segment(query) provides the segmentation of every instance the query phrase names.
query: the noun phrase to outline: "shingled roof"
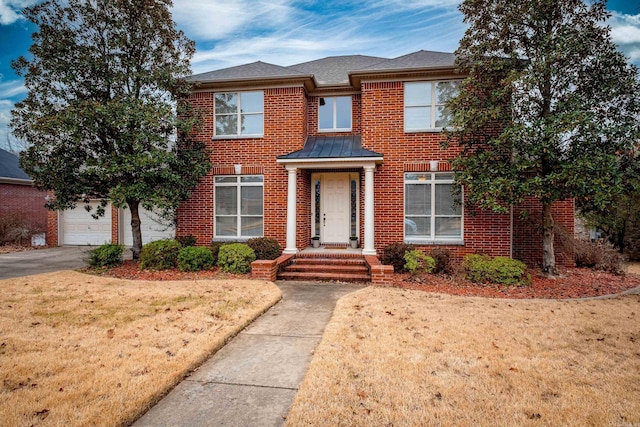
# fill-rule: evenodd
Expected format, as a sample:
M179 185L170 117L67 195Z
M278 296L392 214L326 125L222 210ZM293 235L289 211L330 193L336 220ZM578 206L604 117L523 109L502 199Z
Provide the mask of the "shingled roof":
M289 67L284 67L260 61L251 63L194 75L188 79L192 81L207 82L256 79L291 77L304 77L306 75ZM308 74L306 77L310 77Z
M309 88L317 87L350 86L350 76L371 73L398 72L425 69L454 67L455 54L423 50L391 59L361 55L333 56L293 65L286 67L267 63L259 61L247 64L194 75L188 79L192 81L207 84L229 84L229 82L249 82L253 80L306 79L305 85Z
M4 178L11 180L16 180L31 181L31 178L20 168L19 163L19 158L14 154L5 150L0 149L0 180Z
M298 64L293 65L288 68L304 73L313 74L316 80L319 85L332 85L347 84L349 80L347 74L351 71L361 69L386 61L386 58L358 55L353 55L349 56L334 56Z
M447 53L421 50L416 52L412 53L392 59L377 63L367 67L359 69L353 69L350 71L385 71L431 68L448 67L454 67L455 55L452 53Z

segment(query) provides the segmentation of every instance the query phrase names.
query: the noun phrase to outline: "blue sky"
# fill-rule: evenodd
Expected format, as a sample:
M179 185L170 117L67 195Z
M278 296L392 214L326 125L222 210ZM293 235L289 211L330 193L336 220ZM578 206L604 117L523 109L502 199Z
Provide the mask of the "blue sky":
M461 15L456 8L461 0L344 0L340 1L288 0L174 0L173 15L178 27L197 43L197 52L192 60L193 73L198 73L260 60L280 65L288 65L334 55L364 54L391 58L422 49L449 52L453 52L465 30ZM33 0L0 0L0 147L6 147L9 134L8 124L12 105L26 96L26 90L22 80L10 69L10 61L27 52L31 42L30 34L36 29L20 16L21 8L38 2ZM640 66L640 0L610 0L607 7L613 14L609 22L614 40L631 61Z

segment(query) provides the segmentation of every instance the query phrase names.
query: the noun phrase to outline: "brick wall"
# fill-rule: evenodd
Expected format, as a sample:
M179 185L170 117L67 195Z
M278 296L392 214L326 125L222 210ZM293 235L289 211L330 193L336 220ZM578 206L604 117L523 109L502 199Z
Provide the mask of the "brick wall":
M514 258L520 259L532 266L541 266L542 260L542 238L541 234L542 214L542 207L540 203L532 198L527 198L523 204L514 208ZM564 229L572 237L574 233L574 205L573 200L566 200L554 203L552 210L552 215L557 225ZM562 250L560 240L557 235L554 243L554 247L556 254L556 263L562 266L574 266L574 260L572 256Z
M384 154L384 162L375 173L376 237L375 245L379 254L387 244L403 241L404 235L404 173L410 171L427 171L431 160L439 160L439 170L449 170L448 160L455 158L459 151L455 146L444 150L440 145L444 137L438 132L426 132L404 133L404 99L402 82L363 82L362 87L362 125L363 147ZM479 212L464 212L464 245L438 245L451 250L454 258L458 259L469 253L482 252L495 256L510 256L510 215Z
M194 135L212 150L213 171L202 180L200 184L192 193L191 198L179 207L177 235L192 234L197 238L198 244L208 244L214 238L214 175L234 174L233 165L242 164L242 173L264 174L264 236L275 237L284 248L286 241L287 193L288 178L286 169L275 161L277 156L301 149L306 137L306 128L307 101L303 87L265 89L264 94L264 138L212 139L214 126L213 117L213 92L199 92L192 96L192 103L205 111L203 127ZM305 247L308 243L309 213L309 202L304 200L309 199L309 174L303 171L298 171L298 199L302 202L298 207L298 245Z
M44 232L47 227L47 210L44 206L46 193L38 190L30 185L23 185L0 183L0 217L4 217L12 215L19 215L27 224L40 229Z
M301 149L307 135L317 135L318 96L306 96L303 87L268 89L264 90L264 138L213 139L213 92L199 92L192 96L192 103L205 111L203 127L194 135L211 148L214 169L200 184L179 210L177 235L192 234L197 237L199 244L207 244L214 238L214 175L234 175L233 164L242 164L242 174L264 174L264 235L276 238L284 248L286 241L287 170L275 161L277 156ZM430 160L439 160L439 171L450 170L447 161L455 158L459 152L458 147L441 148L443 137L439 132L404 133L404 102L402 82L363 82L361 94L353 97L352 133L321 133L330 136L350 134L362 135L363 147L384 154L384 161L375 172L375 246L379 254L387 244L403 241L404 236L404 173L411 171L428 171ZM464 244L443 245L451 250L456 260L469 253L480 252L495 256L512 256L512 215L482 211L464 211ZM308 247L311 230L311 176L313 169L304 169L297 172L297 248ZM534 264L541 253L541 247L532 232L525 229L526 222L515 222L513 249L513 256ZM554 211L555 218L573 232L573 203L561 202ZM363 239L364 178L361 172L360 191L360 239ZM534 207L528 205L515 209L514 218L524 209Z

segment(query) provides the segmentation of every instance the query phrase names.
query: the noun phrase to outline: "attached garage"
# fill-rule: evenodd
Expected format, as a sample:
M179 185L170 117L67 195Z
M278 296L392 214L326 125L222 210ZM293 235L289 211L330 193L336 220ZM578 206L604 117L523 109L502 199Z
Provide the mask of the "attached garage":
M141 222L142 243L145 244L153 241L165 239L172 239L175 235L175 228L166 226L162 220L153 212L140 207L139 215ZM131 225L131 213L129 209L120 209L121 242L126 246L133 246L133 239Z
M100 202L90 202L91 212L87 212L84 203L79 203L75 209L60 212L59 223L62 224L61 236L64 245L100 245L111 242L112 219L111 206L109 205L105 207L105 215L97 219L93 219L92 215L96 210Z

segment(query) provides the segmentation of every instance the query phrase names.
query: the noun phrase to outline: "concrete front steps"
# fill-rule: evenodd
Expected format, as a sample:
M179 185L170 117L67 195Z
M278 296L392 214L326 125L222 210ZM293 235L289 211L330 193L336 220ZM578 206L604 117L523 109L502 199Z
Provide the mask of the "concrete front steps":
M361 254L341 254L329 253L325 254L309 253L299 253L281 271L277 273L277 278L281 280L324 281L359 282L371 282L372 279L369 267L364 258Z

